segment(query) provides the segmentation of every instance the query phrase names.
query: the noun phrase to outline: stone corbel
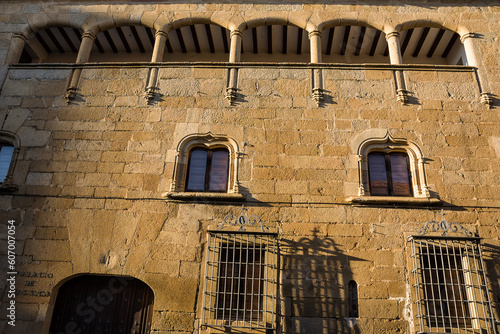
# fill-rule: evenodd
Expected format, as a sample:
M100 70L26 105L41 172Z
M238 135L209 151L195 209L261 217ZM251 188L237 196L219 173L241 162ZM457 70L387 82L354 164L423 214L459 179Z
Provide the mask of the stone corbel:
M400 46L400 35L398 31L394 31L387 34L386 38L388 45L389 53L391 64L398 65L402 64L402 58ZM395 70L396 97L397 101L404 105L409 102L408 92L406 89L406 85L404 73L402 70Z
M158 69L158 68L154 67L156 68L150 68L147 83L145 90L144 97L148 103L152 102L155 99L157 92L160 89L157 87Z
M157 67L153 67L149 69L149 74L146 85L144 97L149 104L154 99L159 89L157 86L159 69ZM153 63L159 62L163 61L163 55L165 50L166 42L169 33L159 30L155 33L155 43L151 61Z
M397 95L397 101L404 105L408 103L409 99L408 96L408 91L404 89L397 89L396 93ZM397 71L400 72L402 75L402 71ZM404 78L403 79L404 81Z
M234 104L238 97L238 68L234 67L230 67L228 70L228 78L227 87L225 93L225 98L229 101L230 105ZM229 60L230 63L235 63L240 61L241 55L241 49L242 35L241 31L237 30L232 30L230 34L231 42Z
M317 68L312 70L312 98L315 102L318 108L324 100L323 87L322 68ZM321 32L317 30L309 32L309 36L311 47L311 63L316 64L321 62Z

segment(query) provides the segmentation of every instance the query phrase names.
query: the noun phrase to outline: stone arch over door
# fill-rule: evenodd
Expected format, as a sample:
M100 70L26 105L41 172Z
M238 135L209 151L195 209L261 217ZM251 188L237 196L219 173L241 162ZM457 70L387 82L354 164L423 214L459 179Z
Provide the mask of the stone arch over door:
M78 333L83 334L106 333L123 333L146 334L150 332L153 311L154 295L150 287L142 281L132 277L84 274L70 279L60 286L56 299L51 320L49 333Z

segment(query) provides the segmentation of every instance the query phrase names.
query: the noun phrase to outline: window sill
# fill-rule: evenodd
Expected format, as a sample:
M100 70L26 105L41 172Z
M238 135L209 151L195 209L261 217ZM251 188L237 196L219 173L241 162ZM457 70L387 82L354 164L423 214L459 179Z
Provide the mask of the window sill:
M422 198L410 197L384 196L363 196L361 197L350 197L346 198L346 202L353 204L367 205L388 204L397 204L420 205L441 205L443 201L438 198L430 198L426 197Z
M225 201L244 201L245 197L239 193L222 193L200 192L169 192L162 195L170 199L181 200L204 200Z

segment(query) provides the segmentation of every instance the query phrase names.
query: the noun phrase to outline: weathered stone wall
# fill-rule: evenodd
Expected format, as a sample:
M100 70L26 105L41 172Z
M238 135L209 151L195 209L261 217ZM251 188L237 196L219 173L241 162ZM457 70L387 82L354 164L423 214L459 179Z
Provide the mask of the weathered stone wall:
M394 72L390 67L324 66L325 103L319 108L310 96L311 68L297 65L241 65L239 72L240 97L232 107L224 97L227 77L226 65L161 65L159 72L159 98L149 105L142 97L149 69L138 65L95 65L84 67L77 98L68 105L64 98L70 67L46 64L10 66L2 89L0 111L2 130L17 134L22 144L12 182L20 188L13 193L0 195L1 221L16 220L17 272L46 274L35 277L18 276L16 288L26 291L16 297L17 313L16 328L9 327L1 311L0 328L5 333L47 333L58 287L69 278L82 273L134 276L149 285L155 293L153 328L154 333L190 333L199 331L207 228L216 226L227 214L238 214L242 203L204 199L172 200L162 195L171 188L177 143L188 134L210 132L229 136L237 142L243 154L239 164L238 180L248 211L280 231L281 270L278 327L283 333L410 333L414 328L406 238L430 220L439 221L442 207L448 221L456 221L483 239L484 255L496 318L500 320L500 253L500 131L497 99L492 107L481 104L475 72L471 68L413 66L404 69L411 101L403 106L395 99ZM498 16L494 7L443 6L436 9L421 6L365 5L246 5L224 4L126 5L63 5L15 2L0 4L2 56L6 54L11 35L27 22L23 13L68 12L65 21L82 12L136 14L146 19L142 11L161 12L188 10L225 13L229 22L235 11L250 17L287 16L290 9L306 23L310 15L365 18L377 22L446 17L451 27L460 24L485 35L479 43L493 95L499 90L496 48L491 46L497 36ZM426 159L425 172L431 192L442 200L442 206L408 203L353 204L345 200L358 194L357 144L368 133L388 132L394 137L416 142ZM351 279L359 284L359 317L354 324L347 320L346 287ZM6 254L6 233L3 229L0 254ZM2 310L8 301L7 290L3 289Z

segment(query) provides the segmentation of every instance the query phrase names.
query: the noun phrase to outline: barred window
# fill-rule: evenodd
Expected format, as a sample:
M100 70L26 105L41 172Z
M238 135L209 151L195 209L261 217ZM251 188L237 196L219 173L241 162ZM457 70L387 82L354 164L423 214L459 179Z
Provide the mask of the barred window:
M275 310L277 271L277 258L276 235L272 233L223 232L217 231L210 231L208 236L206 265L205 270L205 288L203 306L202 325L216 327L233 327L259 329L275 329Z
M464 238L412 236L410 239L412 255L415 300L416 312L420 329L417 333L494 333L494 321L489 297L480 245L479 238Z

